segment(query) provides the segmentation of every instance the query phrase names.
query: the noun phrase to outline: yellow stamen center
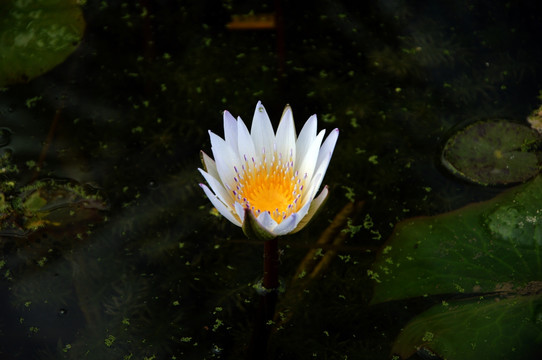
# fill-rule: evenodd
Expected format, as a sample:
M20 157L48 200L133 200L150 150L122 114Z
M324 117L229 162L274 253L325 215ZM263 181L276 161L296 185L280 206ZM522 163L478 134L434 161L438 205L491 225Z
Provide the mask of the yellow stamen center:
M297 210L304 187L305 178L300 179L297 172L293 168L293 161L290 156L290 160L282 163L281 156L274 156L272 162L266 164L265 159L258 164L254 159L245 159L245 162L241 169L235 168L237 175L234 179L235 183L235 189L232 189L234 196L241 205L252 210L256 217L262 212L268 212L275 221L279 223Z

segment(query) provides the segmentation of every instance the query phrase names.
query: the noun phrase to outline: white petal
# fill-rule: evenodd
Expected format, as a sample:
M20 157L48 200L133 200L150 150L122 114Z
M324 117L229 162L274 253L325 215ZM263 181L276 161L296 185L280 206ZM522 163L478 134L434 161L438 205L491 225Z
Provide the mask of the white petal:
M329 193L328 187L325 186L321 193L310 203L309 209L307 213L297 225L293 232L294 233L302 229L313 217L320 208L322 204L326 199Z
M322 145L320 149L318 159L316 164L316 168L319 168L323 161L325 160L329 163L335 147L339 134L339 130L336 128L330 133ZM326 168L327 170L327 165ZM325 174L325 169L324 172Z
M314 198L314 194L308 196L308 201L307 201L304 203L300 202L304 205L297 211L296 210L296 214L298 214L300 220L301 219L307 214L310 204L312 201L313 196Z
M263 227L270 232L274 233L274 230L276 226L277 228L277 223L266 210L257 216L257 220L262 226Z
M229 207L231 207L231 205L234 201L232 192L225 189L220 181L201 169L197 168L210 186L212 190L220 200L224 203Z
M311 178L309 182L307 185L307 189L302 197L300 203L305 205L313 200L318 190L317 184L320 185L322 181L322 174L316 172L312 179Z
M228 184L233 184L234 178L236 175L235 168L239 163L239 158L237 153L237 149L233 149L221 138L215 134L210 131L211 142L212 146L211 147L215 161L218 173L221 181L225 186Z
M224 138L227 143L231 145L230 146L234 147L233 143L234 144L237 144L237 122L233 116L226 110L223 114L224 126L224 133L225 137Z
M235 210L240 219L244 219L245 215L245 210L243 206L239 202L235 202L234 204Z
M317 120L316 115L312 115L306 122L303 127L298 137L296 144L297 158L295 163L300 164L310 145L316 137L317 131Z
M273 233L280 236L280 235L284 235L289 233L295 229L300 219L299 215L297 213L293 213L274 228Z
M291 108L287 105L285 108L278 127L276 135L277 153L282 154L282 158L284 162L292 160L295 161L296 151L296 131Z
M272 125L268 115L265 109L259 100L254 113L253 121L251 128L251 134L255 148L259 155L262 151L263 148L267 154L270 154L273 149L274 137L274 133ZM270 157L268 155L268 160Z
M339 131L338 129L334 129L327 138L321 148L316 166L315 174L320 174L319 182L313 182L315 183L310 185L318 188L323 180L332 156L338 137Z
M255 154L255 149L252 138L245 124L240 117L238 117L237 126L237 134L238 144L237 144L239 156L242 163L245 158L250 164L252 158L257 159L256 152Z
M216 164L214 160L201 150L201 156L203 164L204 164L205 170L207 172L212 176L217 179L220 179L216 168Z
M302 204L302 207L295 212L296 216L297 214L297 221L295 225L295 228L297 228L299 223L303 221L304 218L307 214L309 212L312 201L316 194L316 193L315 189L313 189L307 188L307 191L305 191L305 196L304 196L300 199L299 204Z
M322 130L316 137L308 147L306 152L302 158L301 162L298 169L300 177L307 175L309 179L313 176L315 166L318 158L320 146L324 136L325 130Z
M213 205L219 212L222 215L231 222L237 226L241 226L241 222L235 217L227 206L219 200L217 196L211 192L211 190L204 184L200 184L205 193Z
M339 131L338 129L334 129L327 138L321 148L316 166L313 177L310 182L309 187L314 189L316 191L318 190L323 180L332 156L334 148L338 137Z
M316 191L318 190L322 182L326 172L331 159L331 154L328 154L328 155L327 159L322 160L322 162L318 168L316 169L315 174L309 185L310 188L315 190Z

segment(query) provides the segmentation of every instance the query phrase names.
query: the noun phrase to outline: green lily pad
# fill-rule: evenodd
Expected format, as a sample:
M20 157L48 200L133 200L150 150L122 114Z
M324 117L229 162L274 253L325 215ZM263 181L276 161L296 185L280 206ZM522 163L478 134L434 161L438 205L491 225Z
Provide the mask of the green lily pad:
M427 344L420 332L439 334L439 341L433 341L430 350L448 359L474 359L489 358L524 359L514 354L525 353L533 354L542 347L542 303L542 176L538 176L529 182L506 191L493 199L486 202L473 204L445 214L406 220L396 226L394 233L386 244L368 273L376 282L372 303L432 295L460 294L479 298L470 306L451 300L447 309L438 306L414 319L405 329L395 345L397 351L404 355ZM488 350L480 344L492 343L496 335L493 328L528 330L536 341L524 342L511 337L500 346ZM496 301L507 301L515 298L506 311L521 314L517 316L496 316ZM472 351L471 344L474 334L480 351Z
M436 353L441 357L447 359L477 360L486 359L490 360L499 359L534 359L542 355L542 351L537 353L535 346L542 343L542 295L533 296L514 296L509 298L499 299L493 298L456 302L451 305L446 303L432 308L418 316L403 329L393 347L392 352L404 358L410 357L418 350L422 349L430 353Z
M454 174L475 183L486 185L508 184L526 181L538 174L540 167L537 155L532 149L536 143L540 141L540 134L530 127L504 120L494 120L474 123L461 130L449 139L444 148L441 160L443 165Z
M8 0L0 2L0 86L28 81L48 71L64 61L78 46L84 33L85 23L81 9L76 0Z
M418 296L453 293L477 293L499 291L504 287L511 288L521 287L530 282L542 280L542 175L527 183L510 189L486 202L472 204L457 210L440 215L406 220L397 225L393 234L377 258L371 270L371 275L377 282L373 299L375 303Z

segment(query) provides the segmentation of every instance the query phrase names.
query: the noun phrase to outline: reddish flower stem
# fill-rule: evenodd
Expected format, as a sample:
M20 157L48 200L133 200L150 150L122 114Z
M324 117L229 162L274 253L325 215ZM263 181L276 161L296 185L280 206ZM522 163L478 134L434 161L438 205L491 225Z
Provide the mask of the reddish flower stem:
M279 288L278 273L279 262L278 253L278 238L273 238L275 239L265 241L264 246L264 274L262 286L268 291L275 291Z
M264 360L268 358L267 347L268 349L268 342L273 323L279 285L278 274L279 261L278 252L278 238L265 241L264 246L264 275L262 284L264 288L264 292L260 295L260 303L258 311L256 315L252 336L247 351L247 359L257 359Z

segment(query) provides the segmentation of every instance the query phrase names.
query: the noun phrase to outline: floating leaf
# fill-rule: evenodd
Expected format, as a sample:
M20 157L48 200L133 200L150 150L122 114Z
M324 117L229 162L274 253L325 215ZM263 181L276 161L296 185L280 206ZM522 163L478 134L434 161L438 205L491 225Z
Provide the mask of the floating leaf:
M436 353L441 357L446 359L477 360L486 359L490 360L499 359L539 359L542 353L536 351L536 344L542 344L542 295L536 296L517 296L501 299L489 298L483 301L475 300L456 302L452 305L445 305L435 306L418 316L403 329L391 350L403 358L408 358L420 349L427 350L431 353Z
M451 301L447 310L438 306L429 310L415 319L405 328L396 345L402 354L425 345L427 341L420 338L422 330L439 335L439 341L434 341L431 350L448 359L474 359L489 358L524 359L513 354L526 353L532 354L542 346L541 288L542 268L542 177L538 176L530 182L504 192L490 201L470 205L446 214L407 220L397 225L394 233L377 258L369 274L376 282L372 303L422 296L444 294L460 294L478 296L489 293L499 295L479 299L475 305L466 305ZM505 331L530 329L532 342L524 342L510 336L507 342L489 352L481 343L493 343L495 334L488 329L493 326L507 327ZM495 318L496 309L505 309L494 306L496 300L504 301L513 298L506 310L523 315L509 316L502 315L500 320ZM474 337L482 350L473 352L467 340ZM481 314L493 314L493 321ZM463 334L455 334L458 328L463 330ZM468 327L464 324L469 318Z
M527 126L503 120L493 120L474 123L461 130L447 141L442 154L442 162L445 167L456 175L476 183L485 185L498 184L507 184L520 182L530 179L539 172L540 166L536 153L531 151L540 138L538 132Z
M81 9L76 0L36 0L32 1L15 0L0 1L0 86L27 81L36 77L48 71L65 60L77 47L84 33L85 23Z
M506 191L490 201L473 204L451 212L431 217L423 217L406 220L397 225L393 235L377 259L372 269L373 277L378 279L374 294L373 303L425 295L455 293L475 293L497 291L505 284L515 287L525 286L528 282L542 280L542 177L539 176L528 183Z

